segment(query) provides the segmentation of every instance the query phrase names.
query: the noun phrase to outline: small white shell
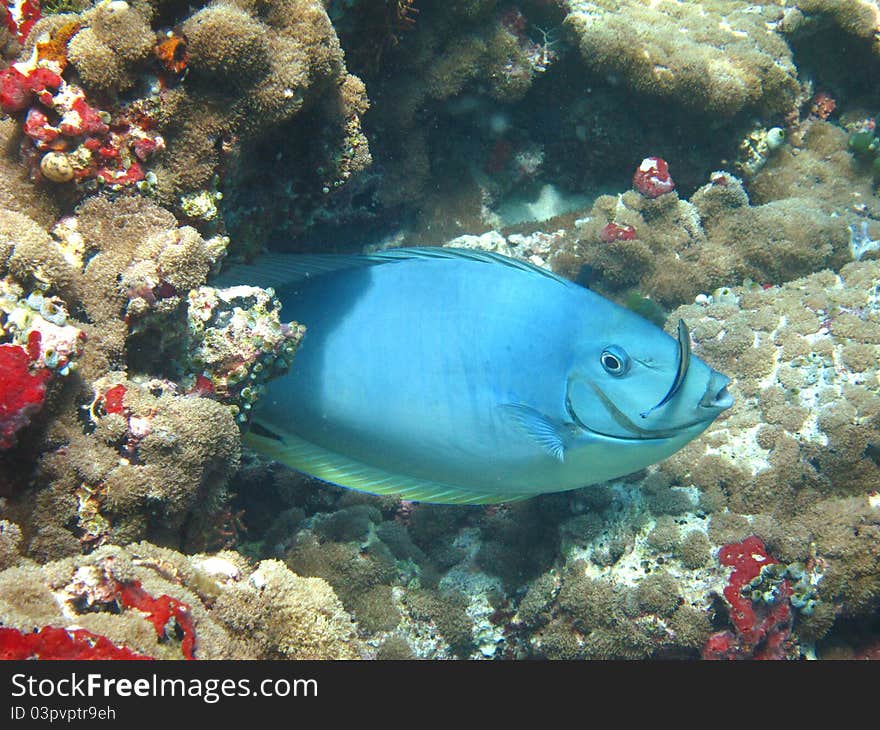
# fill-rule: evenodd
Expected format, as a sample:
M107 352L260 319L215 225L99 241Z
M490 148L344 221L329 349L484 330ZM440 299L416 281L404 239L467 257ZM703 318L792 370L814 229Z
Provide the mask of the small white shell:
M240 577L240 569L227 559L216 556L211 556L197 563L196 567L211 576L225 581L232 580L238 580Z
M48 180L58 183L63 183L72 180L74 176L74 170L66 154L58 152L49 152L43 156L40 162L40 170L42 175Z
M785 140L785 131L779 127L773 127L768 130L766 134L766 142L768 150L775 151L781 147Z

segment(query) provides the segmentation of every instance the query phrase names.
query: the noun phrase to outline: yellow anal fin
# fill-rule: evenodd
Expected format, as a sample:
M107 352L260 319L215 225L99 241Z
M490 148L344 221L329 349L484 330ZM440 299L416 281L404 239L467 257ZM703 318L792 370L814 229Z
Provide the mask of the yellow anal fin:
M534 495L519 493L496 493L473 491L452 485L394 474L349 458L310 443L293 434L279 433L277 428L271 428L274 438L251 431L244 436L244 443L259 452L292 468L327 482L340 486L379 495L396 496L406 500L447 504L489 504L516 501Z

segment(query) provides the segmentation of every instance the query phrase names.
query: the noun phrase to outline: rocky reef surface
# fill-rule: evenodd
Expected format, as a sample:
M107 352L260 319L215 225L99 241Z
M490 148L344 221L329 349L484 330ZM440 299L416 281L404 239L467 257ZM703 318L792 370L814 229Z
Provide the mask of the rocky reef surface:
M880 143L875 124L880 10L874 0L670 1L490 0L99 0L17 0L0 9L0 319L0 656L102 658L729 658L878 657L880 651L880 330ZM661 464L612 483L490 508L421 505L337 489L268 462L240 444L266 382L285 373L308 326L261 287L211 285L226 259L248 260L262 251L350 251L416 244L478 248L521 258L592 287L673 331L680 317L690 325L696 355L731 377L736 405L695 441Z

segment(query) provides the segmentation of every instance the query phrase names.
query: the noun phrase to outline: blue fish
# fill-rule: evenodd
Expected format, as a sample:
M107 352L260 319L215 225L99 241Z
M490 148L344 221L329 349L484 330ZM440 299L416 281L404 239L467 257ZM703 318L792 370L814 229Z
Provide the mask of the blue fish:
M417 501L445 503L494 503L581 487L625 475L662 460L699 435L733 400L726 387L730 380L691 354L689 334L682 321L675 339L636 314L554 273L498 254L442 248L410 248L356 256L275 256L258 267L242 270L255 285L273 286L285 312L308 328L288 374L270 383L253 414L254 427L245 439L255 449L302 472L337 485Z

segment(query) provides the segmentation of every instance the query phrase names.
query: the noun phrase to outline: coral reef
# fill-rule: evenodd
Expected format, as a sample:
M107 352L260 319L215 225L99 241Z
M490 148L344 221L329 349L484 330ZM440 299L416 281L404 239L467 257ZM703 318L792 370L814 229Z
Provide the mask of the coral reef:
M34 633L23 633L16 629L0 628L0 659L9 660L59 659L76 660L134 660L150 658L114 644L105 638L82 629L67 630L47 625Z
M798 189L805 168L828 142L821 138L827 134L840 143L841 136L825 123L807 137L807 147L796 157L783 152L787 160L769 162L745 190L740 180L725 171L718 171L685 202L673 192L654 198L631 192L616 196L599 196L589 214L576 222L577 243L569 245L570 261L560 260L561 270L574 276L583 265L589 266L598 287L615 295L632 288L668 307L690 301L700 293L712 292L729 284L749 280L765 284L782 283L825 267L837 269L853 257L846 221L856 221L860 214L852 209L853 187L838 179L809 195ZM849 170L847 174L870 191L870 183L850 169L844 146L838 147L836 161ZM626 227L626 235L610 235L608 226ZM797 172L783 169L789 165L798 167ZM772 183L776 189L771 193L766 184ZM782 188L791 178L791 188Z
M224 253L228 239L219 236L204 240L192 227L180 227L171 213L137 196L113 200L93 196L48 231L20 212L0 211L0 275L4 275L2 309L3 354L11 361L2 376L4 448L22 442L4 456L9 468L2 489L9 498L8 511L23 528L31 555L49 559L112 541L150 538L178 545L185 529L205 540L200 529L224 509L225 487L239 459L239 428L266 379L285 371L303 331L296 323L282 324L272 294L254 288L219 290L200 286Z
M877 7L861 0L787 0L783 3L568 0L344 0L217 0L188 4L131 0L25 0L0 9L0 298L0 656L11 658L508 658L590 659L876 657L880 590L880 380L880 142L876 132ZM611 483L489 508L441 507L375 497L323 485L264 461L240 444L267 381L286 373L309 324L282 310L271 289L211 284L226 258L247 259L261 251L380 249L405 243L481 249L513 256L576 280L668 327L687 321L696 355L731 377L736 406L672 459Z
M216 212L221 157L237 151L236 138L246 132L250 142L279 129L305 108L336 103L344 86L351 97L364 91L345 70L333 30L320 3L283 2L257 19L254 9L221 3L172 17L185 9L107 0L65 12L16 16L19 54L0 74L0 106L11 118L3 121L0 228L0 355L0 415L3 511L18 524L23 552L43 561L145 537L170 545L207 546L225 541L229 526L227 485L240 457L239 431L267 379L285 372L304 329L282 322L272 293L254 288L218 289L204 286L230 245ZM178 33L164 31L167 24L181 26Z
M416 201L430 201L421 214L425 224L443 217L433 206L441 202L434 189L439 167L458 166L462 172L456 192L442 183L444 200L457 193L464 204L480 206L480 194L499 196L520 181L533 179L542 164L543 148L514 128L509 112L516 104L528 109L524 101L532 88L556 66L564 52L552 27L561 20L561 9L550 3L499 3L495 0L462 3L418 2L418 14L397 15L398 3L381 1L374 3L353 3L354 8L339 7L331 10L350 63L366 81L374 106L365 121L378 167L375 175L362 178L355 191L362 204L333 209L336 220L375 227L378 211L393 217ZM488 170L490 181L480 167Z
M734 376L733 387L742 400L738 410L709 433L699 450L707 453L691 462L695 473L702 471L702 465L722 470L695 483L708 488L714 484L736 490L737 511L753 512L783 508L797 493L805 491L822 497L859 494L878 477L878 467L868 446L875 441L879 400L876 392L877 344L877 262L848 263L837 275L827 271L774 288L734 288L728 300L690 305L673 312L691 322L695 349ZM680 477L693 451L667 461L663 468Z
M729 604L736 634L729 631L715 633L708 639L702 655L707 659L781 659L798 654L792 645L791 632L793 617L791 603L792 590L788 580L782 577L767 591L760 591L757 586L779 563L769 555L760 539L752 536L739 543L722 546L719 552L720 564L733 567L728 585L724 589L724 596ZM744 595L747 587L750 595Z
M573 514L560 528L571 536L555 566L534 581L518 606L513 620L531 656L555 659L594 659L683 658L696 656L711 633L710 610L715 596L723 587L724 573L714 561L708 561L708 546L700 563L686 560L680 547L694 533L705 537L706 517L696 512L690 498L683 499L674 517L653 517L649 511L652 500L632 486L618 485L597 496L585 490L568 505Z
M709 537L728 543L756 533L776 558L785 562L809 560L816 555L827 565L817 594L843 616L865 616L876 608L880 586L876 583L878 552L871 545L878 521L869 488L878 478L878 464L871 444L876 443L880 402L877 391L877 307L878 265L868 261L846 265L838 275L826 271L775 288L735 288L726 301L690 305L672 313L692 322L695 350L733 375L739 408L707 433L698 447L686 449L658 467L659 474L669 483L711 490L720 486L731 513L715 513L710 528ZM730 520L735 513L749 517Z
M280 305L268 290L247 286L224 288L203 287L190 291L187 309L189 369L198 371L194 389L211 393L225 403L234 405L239 423L246 423L249 410L262 393L266 382L287 371L306 328L295 323L285 324L280 321Z
M877 260L851 262L841 219L827 216L837 235L832 257L776 270L780 280L832 260L838 268L775 285L720 286L670 314L669 323L682 318L691 325L695 352L731 376L738 406L678 455L618 483L476 512L427 506L389 506L386 501L344 494L336 505L298 498L292 547L277 546L298 573L320 575L336 586L347 608L364 619L360 631L377 650L393 637L419 656L590 658L791 658L813 655L835 626L866 620L878 607L877 497L871 490L878 478L875 448L880 404L877 393L877 289L880 276ZM699 220L717 220L741 210L745 220L773 202L752 206L740 182L726 171L685 203L672 191L651 199L633 191L621 197L657 217L647 217L650 229L667 209L700 211ZM562 227L553 233L492 233L455 239L448 244L501 252L554 268L572 267L571 230ZM846 160L845 136L816 121L803 155L812 163L811 135L826 135L839 142L837 160ZM398 553L402 534L420 550ZM430 600L420 592L428 579L435 593ZM579 236L595 222L586 220L574 226ZM469 632L461 628L461 610L469 617ZM821 198L819 210L836 202ZM437 601L449 606L439 614Z
M498 658L552 657L556 658L677 656L697 657L711 631L708 612L715 592L720 594L727 576L709 556L709 543L705 541L701 564L687 567L676 551L648 547L653 521L636 489L617 492L603 487L559 495L549 495L519 504L476 509L406 504L333 489L318 494L310 481L254 463L242 470L240 478L265 485L262 497L288 506L280 518L278 508L249 508L248 534L267 535L267 542L256 549L280 555L297 574L318 576L328 581L357 621L359 634L377 659L390 656ZM676 507L667 497L668 508L676 511L675 537L695 531L705 539L707 519L685 514L695 508L690 498L680 499ZM580 617L590 610L602 617L593 636ZM611 591L615 613L606 605L583 605ZM248 504L251 489L240 492L239 503ZM656 489L649 503L660 504L661 490Z
M838 269L846 262L864 255L864 245L853 246L854 235L844 221L859 221L864 213L847 205L854 198L850 190L843 201L790 196L752 205L741 180L726 171L718 171L688 200L683 200L664 181L662 193L655 183L644 180L637 169L637 182L648 194L634 190L616 195L599 195L587 215L554 219L552 232L535 230L527 234L491 231L478 236L459 236L445 245L486 250L519 257L575 279L589 272L589 285L606 294L625 300L632 292L670 309L709 291L723 298L723 291L731 282L756 281L763 285L785 282L824 267ZM760 192L763 178L754 180ZM809 152L792 159L810 156Z
M0 382L0 451L13 445L15 432L29 424L32 416L39 412L45 402L46 390L55 374L65 376L69 374L82 350L84 336L81 330L67 322L68 315L61 300L56 297L45 297L38 290L25 297L20 287L8 277L0 281L0 332L6 342L0 346L0 361L4 375Z
M145 542L123 547L107 545L91 554L37 565L25 560L0 572L0 655L4 658L129 659L141 658L188 659L280 659L356 659L360 651L351 620L328 585L318 578L300 578L276 561L265 561L253 566L234 552L186 556Z
M284 184L308 185L318 197L323 187L337 188L371 162L367 142L360 130L360 118L368 104L363 84L347 73L337 38L321 3L310 0L281 0L258 11L248 3L221 2L194 8L188 17L184 8L121 0L101 0L80 11L48 15L20 33L24 45L16 62L0 73L0 107L17 119L32 144L24 149L31 176L66 188L58 195L81 196L98 188L118 191L134 186L192 222L216 228L216 209L195 206L192 201L215 196L221 176L233 194L265 171L262 155L253 153L261 144L274 146L273 156L300 116L308 113L319 126L321 143L313 146L312 158L324 171L317 181L303 171L287 170Z
M652 199L672 191L675 185L668 171L668 163L661 158L649 157L643 160L637 168L633 178L633 189L645 197Z
M700 4L627 0L623 2L569 0L566 22L575 32L584 61L598 73L613 74L639 92L661 97L673 97L678 103L729 116L749 107L756 107L765 113L784 113L795 105L799 91L796 70L785 41L766 26L780 19L781 12L777 7L760 5L749 8L734 2Z
M815 25L834 25L848 35L871 42L876 53L880 49L877 45L876 36L880 23L878 19L876 6L872 3L859 0L796 0L784 18L780 30L787 34L795 35L801 32L816 33Z

